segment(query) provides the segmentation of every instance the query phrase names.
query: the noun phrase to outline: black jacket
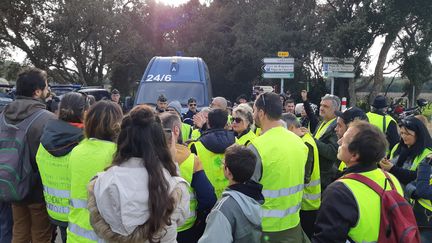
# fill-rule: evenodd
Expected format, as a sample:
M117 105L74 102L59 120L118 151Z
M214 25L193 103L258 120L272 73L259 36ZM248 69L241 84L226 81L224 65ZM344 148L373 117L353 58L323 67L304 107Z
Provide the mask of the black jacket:
M351 228L355 227L359 217L359 212L357 203L350 189L348 188L341 182L336 181L328 186L326 190L324 191L321 206L316 220L312 242L320 242L345 243L348 238L348 233ZM346 169L343 173L343 175L350 173L360 173L374 170L377 168L376 164L369 166L365 166L359 164Z
M235 143L235 137L233 132L223 129L209 129L204 132L201 136L198 141L202 142L205 148L214 153L218 153L219 154L224 153L226 149L230 146ZM197 154L196 149L194 145L192 145L191 148L191 152Z
M335 131L336 123L335 119L329 126L323 135L319 139L315 139L319 154L319 159L321 178L321 183L322 191L332 182L336 174L337 170L338 161L337 156L338 146L337 142L338 140L337 135Z

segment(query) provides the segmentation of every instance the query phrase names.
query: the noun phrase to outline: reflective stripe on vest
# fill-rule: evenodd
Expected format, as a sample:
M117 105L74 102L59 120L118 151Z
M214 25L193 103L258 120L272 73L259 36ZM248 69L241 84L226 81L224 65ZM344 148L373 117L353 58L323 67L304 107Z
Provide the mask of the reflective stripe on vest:
M349 230L348 235L354 242L376 242L378 238L380 226L381 202L381 197L374 191L366 185L358 181L350 179L339 179L352 193L357 203L359 217L354 227ZM386 178L383 172L379 168L371 171L360 173L358 173L376 182L382 189L387 183L386 190L390 190L391 186L386 182ZM390 177L400 195L403 196L403 191L399 182L393 175L389 174Z
M320 125L316 131L314 137L314 138L319 139L321 138L323 134L327 131L328 127L337 119L335 118L333 118L333 119L327 122L322 121Z
M251 129L249 132L243 135L239 138L238 139L236 142L238 144L247 146L245 145L247 145L255 138L257 137L253 131Z
M44 190L43 192L48 214L52 219L63 222L68 222L70 190L70 184L69 163L70 153L59 157L54 156L47 151L42 144L40 144L36 155L36 159Z
M212 152L205 148L203 144L199 141L194 143L198 156L202 163L205 172L209 180L213 186L215 190L216 195L218 199L221 198L223 192L228 185L228 181L225 177L224 174L222 161L224 157L224 154L217 154Z
M180 176L188 182L188 188L190 203L190 213L182 226L177 227L177 231L180 232L192 228L196 220L196 216L197 202L195 194L195 190L190 186L191 184L193 175L195 159L195 155L191 153L186 160L182 162L179 166L180 170Z
M81 237L83 237L89 240L99 242L103 242L96 234L95 232L91 230L87 230L82 228L75 224L69 223L68 226L67 230Z
M74 208L79 209L77 208L82 208L87 209L87 200L75 199L71 199L70 201L70 205Z
M70 212L68 216L69 225L67 232L67 236L68 242L96 242L100 239L93 237L95 234L90 223L90 215L87 206L88 193L87 186L89 182L97 173L102 171L111 164L116 148L116 144L108 141L94 139L85 139L71 152L70 163L71 187ZM69 228L71 225L75 225L72 229Z
M320 175L319 156L319 152L314 139L310 133L306 133L302 138L303 142L312 146L313 150L313 160L314 158L312 172L310 178L311 181L307 184L305 184L304 193L302 202L301 209L307 211L318 210L321 204L321 190Z
M278 232L296 227L300 223L299 212L303 196L305 164L307 159L308 149L300 137L282 127L276 127L270 129L258 137L251 141L251 143L257 151L262 161L262 174L260 182L263 186L263 194L266 199L262 207L263 212L262 225L263 232Z

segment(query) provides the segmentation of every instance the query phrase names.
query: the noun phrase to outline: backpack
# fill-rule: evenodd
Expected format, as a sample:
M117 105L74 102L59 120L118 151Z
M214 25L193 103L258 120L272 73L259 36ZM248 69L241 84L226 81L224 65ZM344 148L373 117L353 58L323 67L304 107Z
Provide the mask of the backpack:
M15 125L7 123L3 112L0 116L0 202L14 202L22 200L28 194L32 184L33 174L33 169L31 164L30 149L27 140L27 133L33 122L46 111L45 110L41 110L34 113L19 123Z
M343 179L351 179L356 180L366 185L377 193L381 198L381 211L380 216L381 220L378 241L380 243L392 243L396 242L407 243L420 243L420 235L414 214L411 206L405 199L405 198L398 193L394 185L387 172L383 171L386 177L384 189L379 186L376 182L360 174L353 173L344 176ZM391 186L391 190L385 191L388 181Z

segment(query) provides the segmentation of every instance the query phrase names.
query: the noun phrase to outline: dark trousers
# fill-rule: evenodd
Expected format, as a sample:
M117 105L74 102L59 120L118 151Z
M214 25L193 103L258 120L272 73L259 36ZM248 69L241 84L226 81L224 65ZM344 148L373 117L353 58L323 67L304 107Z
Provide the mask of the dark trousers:
M14 223L13 228L13 234L12 243L26 243L30 242L45 243L50 243L52 234L52 226L47 212L45 203L37 203L35 204L30 204L26 205L18 204L12 204L13 219Z
M56 220L50 217L49 217L51 222L53 226L52 243L55 243L57 235L57 228L58 228L60 233L61 239L63 243L66 243L67 239L67 233L66 231L68 226L68 222L64 222Z
M10 203L2 202L0 202L0 242L3 243L11 243L12 239L12 233L13 221L11 205Z
M312 239L313 234L314 230L314 226L316 219L318 211L318 210L305 211L301 210L300 211L300 219L303 230L305 232L309 239Z

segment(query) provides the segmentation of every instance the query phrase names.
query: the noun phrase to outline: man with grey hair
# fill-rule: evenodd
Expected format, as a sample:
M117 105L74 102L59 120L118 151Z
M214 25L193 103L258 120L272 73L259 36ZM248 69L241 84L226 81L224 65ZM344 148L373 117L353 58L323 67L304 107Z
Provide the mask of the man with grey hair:
M223 97L215 97L215 99L214 97L210 106L213 109L220 109L226 111L227 109L227 100Z
M336 118L335 111L339 110L341 103L339 97L334 95L327 94L322 97L320 105L319 113L321 120L313 134L319 153L321 184L322 191L331 183L336 174L337 170L337 152L338 146L337 142L338 140L337 135L335 132L336 122ZM312 109L309 107L307 107L308 102L304 102L305 110ZM311 117L309 118L312 120L315 118Z

